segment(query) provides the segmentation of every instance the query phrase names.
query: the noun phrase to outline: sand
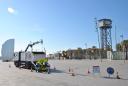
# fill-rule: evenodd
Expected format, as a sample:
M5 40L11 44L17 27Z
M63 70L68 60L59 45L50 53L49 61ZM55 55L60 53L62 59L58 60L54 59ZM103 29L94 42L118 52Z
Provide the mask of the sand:
M128 84L128 61L124 62L123 60L114 60L116 61L103 60L103 62L102 62L99 60L49 60L49 62L51 65L51 72L50 74L44 73L38 73L34 71L32 73L30 70L24 69L20 69L15 67L13 63L14 62L0 62L0 86L127 86ZM113 67L115 71L113 75L110 76L110 78L108 78L108 75L106 71L107 67ZM100 73L98 74L94 74L92 71L92 66L100 66ZM115 73L118 72L121 79L116 79L117 74ZM90 73L87 72L89 71ZM70 69L70 73L69 71ZM73 75L75 76L72 76Z

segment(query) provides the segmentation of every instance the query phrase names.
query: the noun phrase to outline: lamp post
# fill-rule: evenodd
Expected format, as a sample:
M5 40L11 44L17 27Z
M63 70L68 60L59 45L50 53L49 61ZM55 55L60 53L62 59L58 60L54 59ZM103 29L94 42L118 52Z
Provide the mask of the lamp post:
M88 55L87 50L87 43L85 43L85 45L86 49L84 50L86 50L85 53L86 59L87 57L87 53Z
M99 52L99 57L101 60L102 63L102 52L100 40L100 36L98 28L99 28L97 18L94 18L95 22L95 26L97 34L97 39L98 37L97 41L98 40L99 49L98 54Z

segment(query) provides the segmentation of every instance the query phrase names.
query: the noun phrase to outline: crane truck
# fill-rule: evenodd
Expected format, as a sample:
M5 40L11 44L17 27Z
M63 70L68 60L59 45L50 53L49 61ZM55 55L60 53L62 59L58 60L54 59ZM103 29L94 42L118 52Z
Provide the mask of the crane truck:
M42 44L43 43L42 39L41 41L33 42L34 43L29 43L25 50L25 51L16 52L14 55L14 64L16 67L28 69L33 69L37 70L38 68L38 71L49 71L50 65L48 63L48 58L46 58L46 52L39 52L35 51L37 52L32 51L33 46L40 43ZM27 51L29 47L31 48L31 52L29 51Z

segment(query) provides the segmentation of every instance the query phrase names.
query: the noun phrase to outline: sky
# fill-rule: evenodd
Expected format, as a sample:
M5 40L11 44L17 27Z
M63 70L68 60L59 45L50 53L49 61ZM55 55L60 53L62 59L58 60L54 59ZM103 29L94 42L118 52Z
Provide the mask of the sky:
M30 41L33 42L43 39L43 45L40 44L35 46L34 47L35 50L41 50L45 48L47 52L48 53L52 53L64 50L71 49L75 49L79 47L84 48L86 48L85 44L87 44L87 48L92 47L93 45L98 47L97 34L96 32L94 18L100 19L107 18L112 20L112 39L113 49L115 49L115 25L116 27L116 32L117 42L119 42L122 40L120 36L122 33L123 35L123 39L128 39L128 9L127 11L128 5L128 0L0 0L0 49L2 45L6 40L13 38L15 39L15 51L20 51L20 50L24 51Z

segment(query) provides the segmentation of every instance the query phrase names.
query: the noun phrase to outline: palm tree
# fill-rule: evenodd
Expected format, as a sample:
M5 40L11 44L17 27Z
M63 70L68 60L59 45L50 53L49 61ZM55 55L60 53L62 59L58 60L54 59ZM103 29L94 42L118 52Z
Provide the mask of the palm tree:
M127 56L128 50L128 40L124 40L123 42L123 46L124 50L126 53L126 60L128 60L128 54Z
M62 51L62 57L68 59L67 52L68 51Z
M123 51L122 47L120 43L119 43L117 44L116 45L116 50L119 51Z

